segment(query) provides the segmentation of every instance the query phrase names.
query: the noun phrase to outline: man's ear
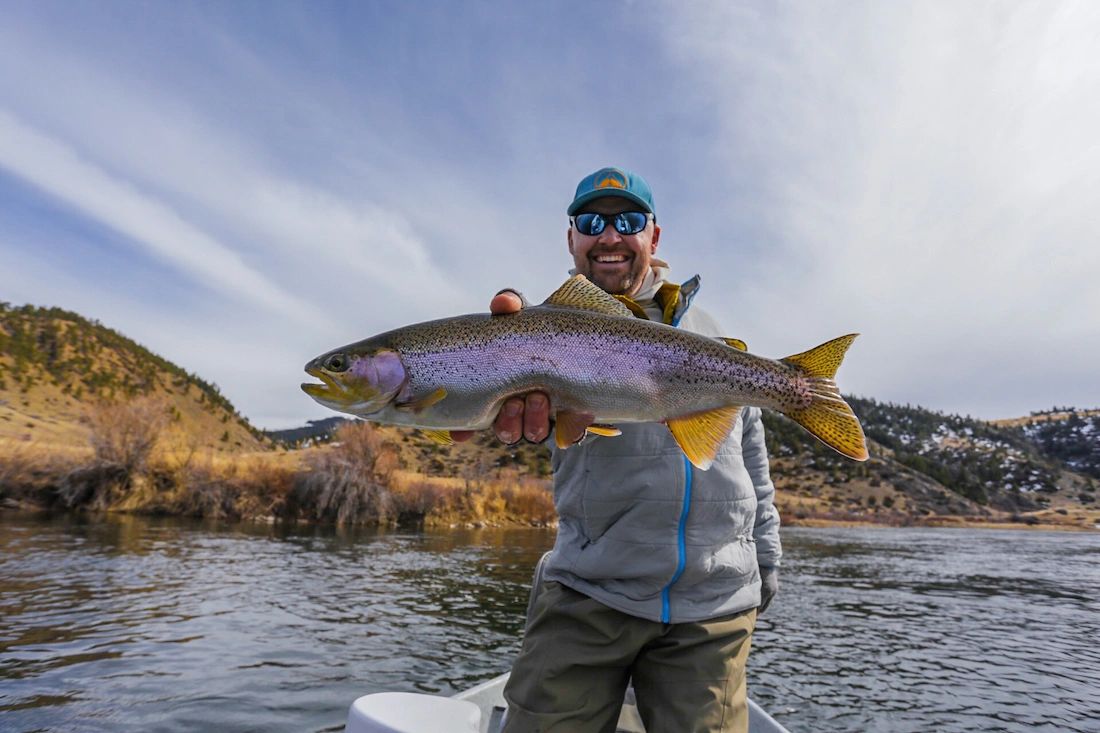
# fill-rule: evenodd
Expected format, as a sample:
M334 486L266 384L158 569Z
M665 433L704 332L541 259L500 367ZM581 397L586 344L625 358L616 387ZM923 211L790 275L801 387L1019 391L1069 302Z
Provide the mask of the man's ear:
M572 226L567 231L567 239L568 249L571 255L574 253L572 233Z
M656 252L661 232L661 228L654 222L654 231L653 236L651 242L651 254L654 254Z

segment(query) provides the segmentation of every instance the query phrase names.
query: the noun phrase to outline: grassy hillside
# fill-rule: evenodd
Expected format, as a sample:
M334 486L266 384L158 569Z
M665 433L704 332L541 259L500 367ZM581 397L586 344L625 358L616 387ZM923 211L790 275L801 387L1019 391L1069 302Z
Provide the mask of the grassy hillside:
M221 516L366 522L408 517L441 521L548 521L549 449L544 445L503 446L487 431L467 443L441 447L414 430L368 426L334 417L293 430L265 434L253 429L216 387L107 327L65 310L0 304L0 499L60 506ZM998 424L861 398L849 398L869 438L871 460L859 464L838 456L784 416L764 412L778 504L786 522L865 521L897 524L990 521L1092 526L1100 521L1100 410L1057 409ZM360 454L369 443L371 454L384 455L387 469L372 480L375 464L364 467ZM155 449L141 441L156 433Z
M66 447L87 445L89 437L89 410L106 403L131 401L139 397L152 399L162 407L167 421L167 437L184 448L202 447L227 454L264 449L264 439L220 392L218 388L102 324L58 308L14 307L0 302L0 439Z

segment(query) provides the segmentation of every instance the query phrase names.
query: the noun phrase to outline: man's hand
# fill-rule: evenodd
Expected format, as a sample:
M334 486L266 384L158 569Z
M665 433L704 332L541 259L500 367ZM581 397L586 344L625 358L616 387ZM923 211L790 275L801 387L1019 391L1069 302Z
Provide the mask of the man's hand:
M545 392L538 391L508 399L504 404L493 426L494 431L499 440L510 445L516 443L522 438L535 443L543 441L549 434L549 399ZM517 312L524 306L521 296L517 292L510 290L503 290L491 300L490 308L492 315L502 315ZM451 431L452 438L456 441L468 440L473 435L473 431Z
M761 603L758 609L758 615L762 615L767 609L778 591L779 586L778 577L778 568L773 566L768 567L760 567L761 583Z

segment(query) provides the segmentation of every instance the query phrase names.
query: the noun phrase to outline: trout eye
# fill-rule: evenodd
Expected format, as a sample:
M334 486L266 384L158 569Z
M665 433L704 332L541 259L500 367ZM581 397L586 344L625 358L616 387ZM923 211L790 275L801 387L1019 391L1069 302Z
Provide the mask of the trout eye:
M333 354L326 359L323 365L326 370L333 372L344 372L348 367L348 358L343 354Z

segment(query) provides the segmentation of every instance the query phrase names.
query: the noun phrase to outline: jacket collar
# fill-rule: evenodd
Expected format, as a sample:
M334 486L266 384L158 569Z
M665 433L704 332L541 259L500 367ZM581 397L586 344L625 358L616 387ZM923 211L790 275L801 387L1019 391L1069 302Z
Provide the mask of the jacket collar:
M613 295L627 306L636 317L650 320L650 316L646 311L644 306L654 303L661 313L661 321L666 324L676 326L688 309L699 288L701 280L698 274L682 284L678 285L662 279L657 283L650 300L622 295ZM644 289L638 295L644 293Z
M699 288L701 279L698 274L680 285L669 282L666 278L669 272L669 265L662 260L653 257L651 270L646 276L641 288L633 297L615 294L614 297L624 303L636 317L652 321L645 307L655 307L660 310L662 322L676 327L689 307ZM570 275L576 275L576 268L569 270Z

